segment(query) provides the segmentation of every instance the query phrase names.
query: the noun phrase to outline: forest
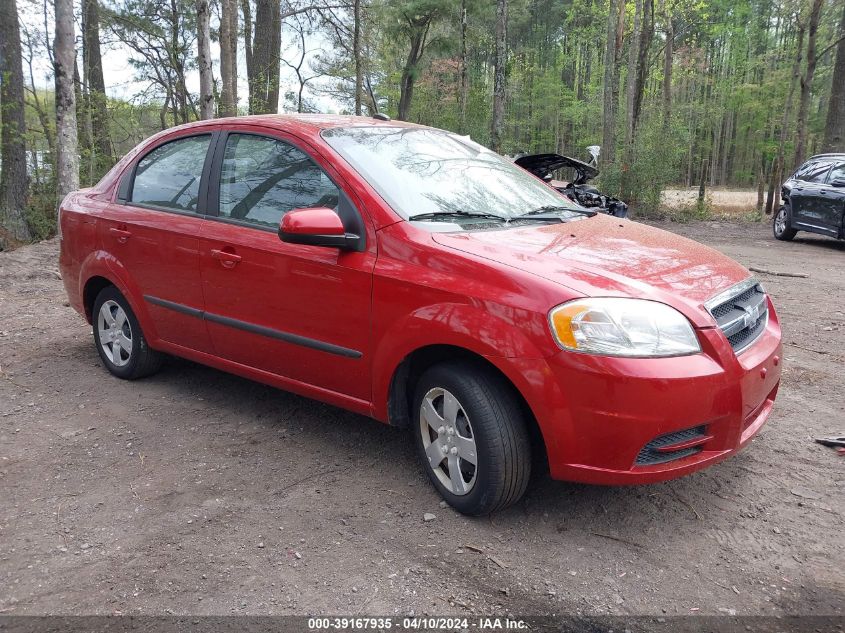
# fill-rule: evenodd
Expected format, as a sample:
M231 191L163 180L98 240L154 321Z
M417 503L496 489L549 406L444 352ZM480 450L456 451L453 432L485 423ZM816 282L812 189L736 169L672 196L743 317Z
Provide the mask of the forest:
M637 215L656 211L665 187L716 186L757 190L757 212L764 216L777 204L780 181L812 153L845 150L845 0L332 0L0 0L0 144L0 249L54 235L57 204L68 191L96 183L126 151L157 130L200 119L249 114L326 111L366 115L382 112L392 117L460 132L502 153L557 152L584 158L587 145L601 145L601 187L629 202ZM110 57L125 60L131 77L103 71Z

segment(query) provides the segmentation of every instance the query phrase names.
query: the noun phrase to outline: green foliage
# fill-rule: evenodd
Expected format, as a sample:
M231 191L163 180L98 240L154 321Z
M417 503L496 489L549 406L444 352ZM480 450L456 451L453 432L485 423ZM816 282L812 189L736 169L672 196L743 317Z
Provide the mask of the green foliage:
M27 206L24 212L24 218L31 232L34 242L53 237L56 233L56 202L54 185L50 183L48 187L36 187L31 190Z

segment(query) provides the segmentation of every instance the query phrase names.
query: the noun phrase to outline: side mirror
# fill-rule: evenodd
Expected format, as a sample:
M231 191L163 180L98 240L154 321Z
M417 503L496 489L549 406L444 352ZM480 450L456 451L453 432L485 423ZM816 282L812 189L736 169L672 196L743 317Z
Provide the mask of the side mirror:
M362 237L347 232L341 219L336 212L331 209L323 207L294 209L282 216L278 233L279 237L283 242L318 246L333 247L345 250L357 250Z
M830 184L831 186L839 188L845 188L845 178L843 178L839 177L832 180Z

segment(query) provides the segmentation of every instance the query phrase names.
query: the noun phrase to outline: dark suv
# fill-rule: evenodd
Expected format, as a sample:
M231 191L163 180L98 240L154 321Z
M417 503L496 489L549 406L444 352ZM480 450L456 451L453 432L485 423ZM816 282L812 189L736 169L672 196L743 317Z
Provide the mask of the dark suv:
M782 195L783 203L775 216L773 223L773 232L776 239L783 240L792 240L799 229L840 239L845 239L845 153L831 153L813 156L800 167L782 186Z

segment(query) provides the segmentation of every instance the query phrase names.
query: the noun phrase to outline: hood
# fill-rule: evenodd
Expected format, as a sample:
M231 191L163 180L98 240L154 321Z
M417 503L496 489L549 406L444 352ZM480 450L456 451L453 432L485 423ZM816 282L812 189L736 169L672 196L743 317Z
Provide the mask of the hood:
M545 178L555 170L565 167L573 168L578 175L572 184L583 184L596 177L599 173L598 168L579 160L557 154L535 154L520 157L514 160L515 164L541 178Z
M750 276L745 268L720 252L678 235L642 224L601 215L563 223L502 230L455 233L436 233L431 237L439 244L510 266L560 284L583 296L626 296L662 301L682 311L698 326L713 326L712 320L701 306L708 299Z

